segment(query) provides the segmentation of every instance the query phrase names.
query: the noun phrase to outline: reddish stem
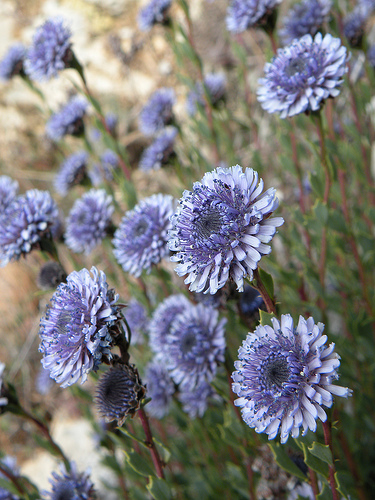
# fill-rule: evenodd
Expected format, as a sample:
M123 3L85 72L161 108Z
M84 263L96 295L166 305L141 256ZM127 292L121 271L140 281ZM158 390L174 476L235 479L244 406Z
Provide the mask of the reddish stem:
M322 423L324 435L325 444L328 445L332 455L332 465L329 465L329 481L333 500L339 500L339 495L336 487L335 474L335 470L333 453L332 446L330 427L328 423L328 421L326 421Z
M153 438L151 430L149 424L147 416L143 408L139 408L138 412L146 437L145 443L150 450L151 455L154 465L156 471L159 478L164 478L163 466L164 466L156 447Z
M276 306L274 302L269 295L262 281L261 280L258 268L256 268L253 272L255 284L255 288L258 290L261 295L266 306L267 310L268 313L272 313L276 315Z

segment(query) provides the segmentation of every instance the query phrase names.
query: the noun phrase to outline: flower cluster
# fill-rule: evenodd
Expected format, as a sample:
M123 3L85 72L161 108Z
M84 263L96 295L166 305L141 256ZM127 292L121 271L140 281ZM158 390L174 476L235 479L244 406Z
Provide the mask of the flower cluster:
M168 255L168 248L167 244L168 232L171 226L170 219L174 209L174 202L172 197L168 195L157 194L143 200L132 210L126 213L114 235L113 243L114 247L114 254L117 260L124 270L137 277L140 276L143 270L150 272L153 264L158 264L162 259Z
M2 266L6 265L9 261L17 260L23 255L27 254L34 248L40 244L43 237L48 236L54 225L58 223L58 209L49 192L35 189L28 191L23 195L16 198L10 203L0 215L0 261Z
M235 33L240 33L245 31L250 28L265 25L268 19L275 9L281 2L281 0L232 0L227 13L226 23L228 31Z
M41 320L39 333L41 341L39 349L43 354L42 365L50 371L50 376L63 387L74 384L80 377L85 383L88 373L92 370L97 370L104 356L109 361L112 357L111 349L119 325L122 321L120 306L115 306L119 296L112 289L108 289L105 274L92 266L92 277L87 269L69 274L65 283L60 284L53 295L45 315Z
M234 362L236 370L233 374L233 392L240 397L234 403L241 408L243 420L258 432L265 432L272 440L280 430L281 442L285 443L290 435L295 438L299 436L301 426L303 436L309 429L315 433L317 417L324 422L328 418L322 406L331 407L333 403L333 395L348 397L351 393L350 389L332 384L338 377L336 369L340 366L339 356L334 352L334 344L326 345L327 336L323 335L324 327L322 323L315 324L312 317L305 319L300 315L298 326L294 327L292 316L288 315L281 315L281 322L273 317L272 322L273 327L259 325L253 333L249 333L239 350L239 361Z
M92 189L76 200L69 214L66 225L65 241L67 245L73 252L89 254L94 248L100 244L105 237L108 229L111 223L111 219L114 209L111 196L106 194L105 190Z
M19 186L18 182L5 175L0 176L0 214L13 202L16 197L18 193Z
M283 49L279 49L276 56L271 63L265 63L265 77L259 80L258 99L264 109L270 113L279 113L281 118L289 117L304 112L317 111L328 97L335 97L341 92L339 88L343 82L342 78L346 71L347 52L340 39L334 38L328 33L323 37L321 33L317 33L314 39L309 34L295 41L289 46Z
M88 104L86 100L78 95L69 100L69 102L65 105L56 113L51 116L46 125L46 133L49 138L55 141L61 140L65 135L82 136L84 131L84 124L83 119L85 115Z
M271 188L262 194L263 180L258 181L258 174L251 168L243 170L241 166L237 165L230 168L218 168L206 174L201 181L194 184L193 191L185 191L178 207L177 213L171 218L173 227L170 232L169 249L177 253L170 258L178 264L175 270L179 276L188 275L184 282L190 285L190 290L200 292L204 291L214 294L231 278L235 281L238 290L242 291L244 278L252 279L253 273L262 255L270 253L271 248L268 244L275 233L277 228L285 221L280 217L270 217L279 205L275 193L275 189Z
M55 189L60 195L65 196L72 187L83 182L87 177L87 164L89 156L86 152L82 150L67 157L63 162L54 180L54 185Z
M60 474L53 472L50 480L51 486L51 491L43 491L43 497L47 500L67 499L88 500L94 500L97 498L93 483L91 480L88 472L82 473L78 472L76 464L71 461L69 472L66 468L65 465L61 464L60 469Z
M167 163L174 152L174 142L177 135L177 129L173 127L168 127L160 133L149 147L145 149L140 160L139 165L140 170L147 171L157 170Z
M71 33L69 28L64 25L64 21L59 18L51 18L38 28L33 38L33 43L27 54L27 58L25 62L25 68L27 73L32 79L39 80L48 80L57 76L60 71L68 67L72 59L73 55L71 49Z
M5 80L11 80L15 75L24 75L24 61L26 53L26 49L23 44L18 43L11 46L3 58L0 62L0 79Z
M226 79L224 74L220 73L210 73L205 76L203 83L199 82L195 85L195 89L188 94L186 104L186 108L189 115L192 116L196 113L198 103L201 107L205 105L205 89L207 93L211 104L216 105L224 96L226 88Z
M163 24L167 19L167 15L171 4L171 0L151 0L146 6L141 9L138 16L138 25L140 30L146 32L150 30L154 25L158 23Z
M370 14L370 10L367 4L359 4L343 19L343 31L345 36L349 42L350 46L354 48L361 47L366 25Z
M139 127L140 131L147 135L153 135L162 129L171 122L173 115L172 109L176 99L174 90L170 88L162 88L153 93L148 101L141 111L139 119Z

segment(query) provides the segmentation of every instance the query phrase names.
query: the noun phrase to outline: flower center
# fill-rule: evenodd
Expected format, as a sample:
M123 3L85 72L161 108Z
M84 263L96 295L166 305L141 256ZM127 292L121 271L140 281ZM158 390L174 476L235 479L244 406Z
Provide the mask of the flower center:
M285 68L285 72L287 76L291 77L298 73L302 73L305 70L306 66L306 62L300 57L298 57L289 62L288 66Z
M188 332L187 334L183 336L181 343L181 350L183 354L188 354L192 350L196 343L196 337L195 333L191 332Z
M59 335L66 335L68 332L67 326L70 322L72 318L71 314L67 311L66 310L62 310L59 314L56 323L56 328L58 332Z
M133 235L134 237L138 237L144 234L146 231L148 227L148 222L144 219L140 219L134 227L133 231Z
M203 239L209 238L211 234L216 233L221 230L222 224L222 218L220 212L216 209L209 209L207 212L201 215L196 219L195 224L196 232L198 236Z
M273 386L281 387L284 382L288 381L290 373L288 363L285 358L281 357L282 358L272 359L265 364L263 373L265 384L269 389Z

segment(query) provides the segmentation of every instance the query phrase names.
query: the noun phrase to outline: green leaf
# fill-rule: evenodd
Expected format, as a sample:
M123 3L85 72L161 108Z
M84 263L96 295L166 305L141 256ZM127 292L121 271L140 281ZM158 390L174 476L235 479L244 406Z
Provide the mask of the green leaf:
M260 316L260 324L263 326L267 325L272 327L272 323L271 319L275 317L276 316L272 313L269 313L263 310L259 310Z
M320 221L321 225L325 225L327 221L328 217L328 209L326 204L318 200L317 200L314 207L313 207L316 219Z
M302 447L304 454L304 460L307 466L325 477L328 477L328 471L329 473L328 464L322 461L314 455L309 452L309 448L303 443L302 442Z
M314 442L312 446L308 448L309 452L321 460L327 463L328 465L332 465L333 461L332 460L332 454L330 450L328 445L323 445L319 443L315 442Z
M155 500L168 500L172 498L172 494L168 484L165 480L161 478L157 478L150 476L149 481L146 487L147 489Z
M153 440L156 444L159 452L160 452L162 460L164 463L168 463L171 457L171 452L165 445L155 438L153 438Z
M130 438L136 441L142 446L145 448L149 448L148 447L143 440L137 437L133 434L129 432L126 428L120 427L118 429L121 433Z
M305 482L307 478L301 470L291 459L288 455L286 450L284 446L278 443L268 443L273 453L275 459L278 465L288 472L299 478L301 480Z
M147 461L137 453L134 451L128 452L123 450L127 462L133 470L135 470L139 474L146 477L155 475Z
M264 286L265 287L268 294L270 297L272 301L274 297L274 285L272 275L260 268L259 269L259 274Z
M19 495L20 492L12 482L2 478L0 478L0 488L1 488L15 495Z
M332 500L332 492L330 488L327 484L323 484L323 486L322 490L316 498L318 499L316 500Z

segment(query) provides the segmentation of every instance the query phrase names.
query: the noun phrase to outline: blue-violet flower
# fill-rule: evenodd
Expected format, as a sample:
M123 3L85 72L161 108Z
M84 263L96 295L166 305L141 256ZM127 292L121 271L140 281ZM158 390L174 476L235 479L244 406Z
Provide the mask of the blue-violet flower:
M201 106L205 106L205 88L208 94L210 100L210 104L214 106L223 98L226 90L226 78L224 74L220 73L208 73L204 79L204 87L200 81L195 85L195 89L190 92L187 96L186 105L186 109L189 115L192 116L197 112L197 103Z
M227 30L234 33L240 33L245 31L250 28L265 25L275 9L281 2L281 0L232 0L230 6L228 7L226 21Z
M173 115L172 109L176 99L174 90L171 88L161 88L153 93L146 104L142 109L139 118L139 127L140 131L147 135L153 135L162 129L171 122Z
M146 6L141 9L138 15L138 26L140 30L146 32L150 30L156 23L163 24L167 21L168 10L169 10L171 4L171 0L151 0Z
M0 178L0 214L11 204L16 197L18 192L19 186L18 182L3 174Z
M75 96L57 112L51 116L46 125L46 132L48 137L54 141L58 141L66 135L70 135L79 137L83 135L84 129L84 123L83 119L88 105L87 100L79 96Z
M60 195L65 196L72 187L83 182L87 177L87 171L88 153L82 150L67 157L62 163L59 170L54 179L54 188Z
M154 360L146 366L144 381L147 388L147 396L152 398L150 402L147 405L147 410L150 415L158 419L161 419L169 413L170 408L175 390L174 384L164 363L160 360Z
M177 133L177 129L173 127L168 127L158 135L150 146L145 149L140 160L139 165L140 170L145 171L158 170L165 164L166 164L174 152L174 143Z
M126 320L131 331L131 345L143 343L143 337L144 333L148 330L149 320L147 316L146 310L140 302L133 298L131 298L128 303L123 313Z
M64 464L60 464L60 474L53 472L52 477L49 481L52 487L51 491L44 491L42 492L44 500L60 500L64 499L79 500L96 500L97 497L93 482L92 482L88 471L82 473L78 472L76 464L72 461L70 464L70 471L68 472Z
M0 79L4 80L8 80L12 79L15 75L24 75L24 62L26 50L23 44L17 43L10 47L0 62Z

